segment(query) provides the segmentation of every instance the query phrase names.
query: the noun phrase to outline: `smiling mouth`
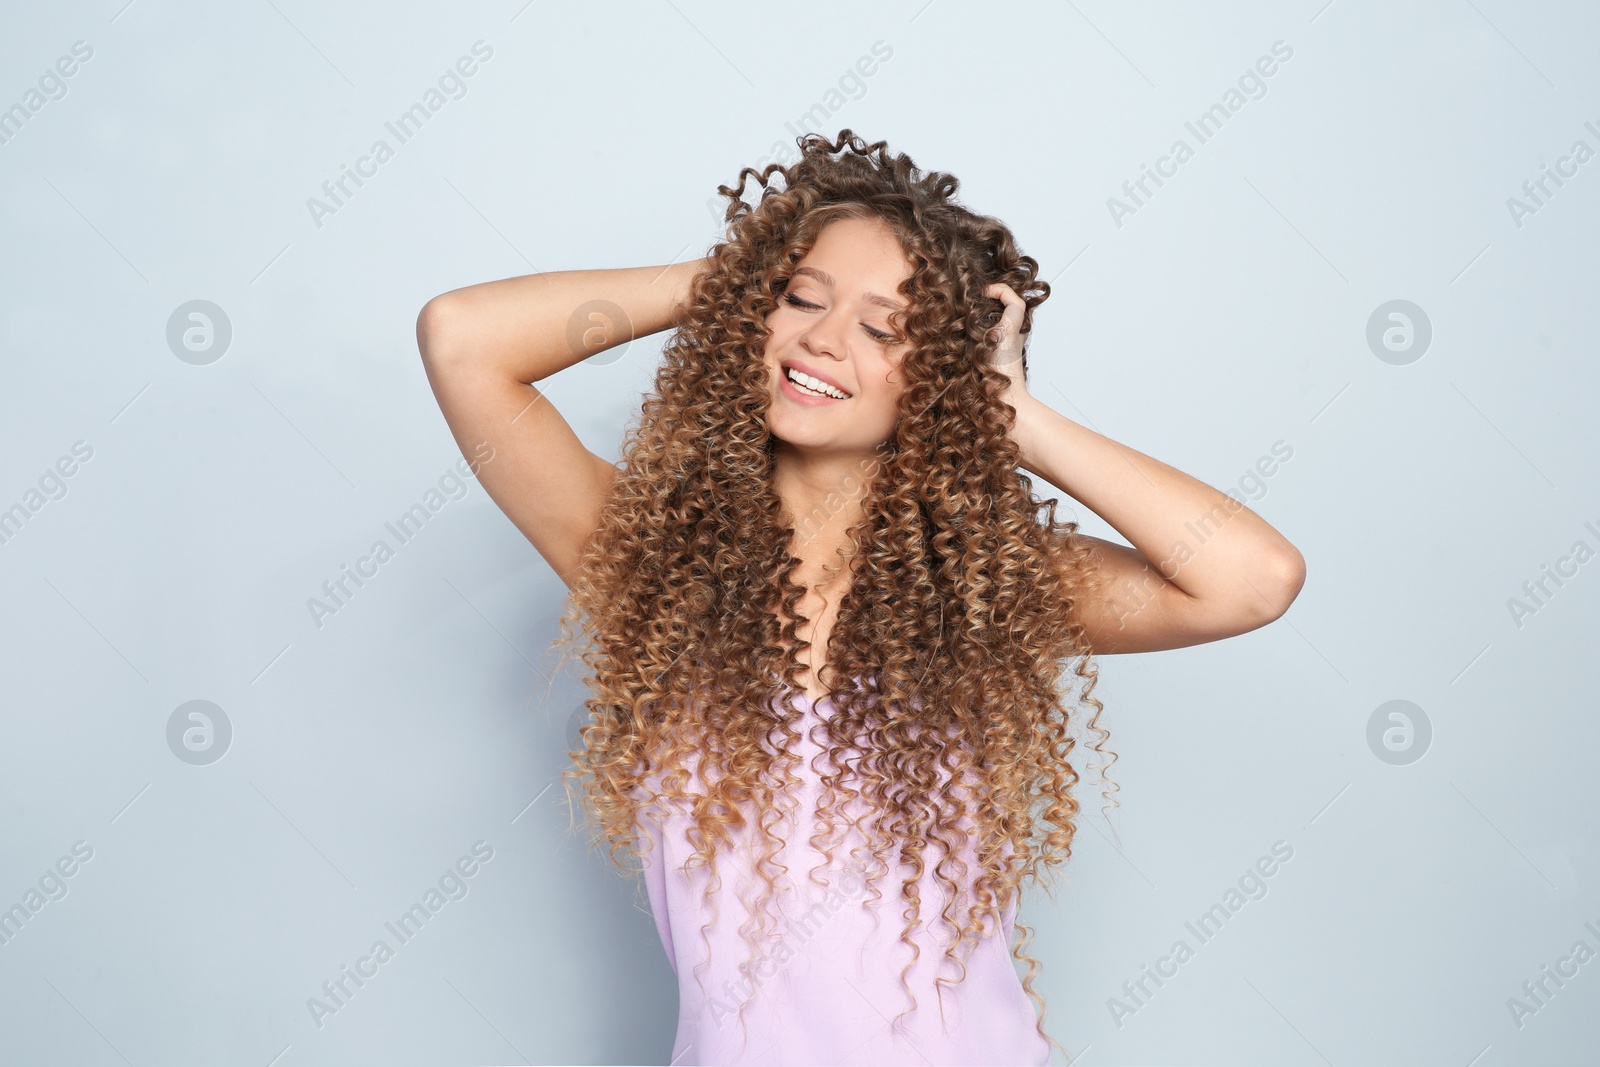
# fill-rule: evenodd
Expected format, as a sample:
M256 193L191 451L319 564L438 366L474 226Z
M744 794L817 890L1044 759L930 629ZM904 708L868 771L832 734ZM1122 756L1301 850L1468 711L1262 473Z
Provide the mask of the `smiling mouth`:
M816 378L792 368L784 369L784 378L800 393L807 396L839 400L848 399L850 395L827 384Z

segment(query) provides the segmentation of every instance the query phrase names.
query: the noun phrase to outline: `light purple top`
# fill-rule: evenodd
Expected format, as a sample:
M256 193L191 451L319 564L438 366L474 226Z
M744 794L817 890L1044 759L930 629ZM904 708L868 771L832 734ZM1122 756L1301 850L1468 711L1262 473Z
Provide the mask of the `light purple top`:
M943 988L942 1001L933 981L937 973L955 982L962 971L943 954L955 935L938 917L946 893L934 875L943 850L936 840L926 844L919 922L911 935L921 952L905 981L916 998L916 1009L890 1028L893 1017L911 1008L900 973L913 954L899 939L905 923L899 880L912 874L907 864L879 879L876 904L859 871L850 867L850 848L866 840L848 821L862 810L860 798L849 797L833 817L842 837L822 842L833 852L833 866L817 873L818 886L808 875L825 857L806 839L826 826L813 816L823 788L810 760L834 770L809 731L834 705L797 692L794 704L804 712L793 773L802 779L796 812L805 818L805 831L796 833L794 817L779 820L772 833L785 844L775 857L777 888L767 907L773 922L765 942L752 951L739 932L740 923L759 917L743 898L758 903L765 884L752 869L762 837L749 825L728 829L736 848L720 845L715 862L723 883L707 902L702 892L709 879L705 864L683 870L694 850L686 831L694 825L685 803L670 812L659 794L659 769L639 794L656 797L637 819L645 882L659 935L679 980L679 1019L671 1064L813 1065L818 1064L1049 1064L1051 1046L1036 1030L1036 1015L1009 952L1016 910L1015 897L997 934L992 918L981 941L964 945L965 978ZM702 788L695 757L689 757L690 793ZM965 851L969 879L977 869L974 840ZM966 920L966 898L952 912L957 923Z

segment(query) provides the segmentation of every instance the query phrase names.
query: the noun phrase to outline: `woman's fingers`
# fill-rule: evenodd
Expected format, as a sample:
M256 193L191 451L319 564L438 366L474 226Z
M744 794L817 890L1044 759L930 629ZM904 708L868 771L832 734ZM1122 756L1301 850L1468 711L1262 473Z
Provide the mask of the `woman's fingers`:
M1001 301L1004 305L1001 321L991 333L991 338L998 337L998 344L991 362L999 366L1021 361L1023 353L1023 343L1021 335L1021 327L1026 307L1025 300L1010 287L1002 283L994 283L985 288L985 294Z

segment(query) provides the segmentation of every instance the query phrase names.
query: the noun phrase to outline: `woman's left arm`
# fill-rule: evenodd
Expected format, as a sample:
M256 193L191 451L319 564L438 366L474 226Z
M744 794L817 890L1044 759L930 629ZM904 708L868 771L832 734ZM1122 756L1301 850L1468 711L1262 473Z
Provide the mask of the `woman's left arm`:
M1305 580L1305 562L1297 548L1245 504L1176 469L1066 418L1027 392L1023 378L1019 331L1025 304L1011 288L999 284L988 291L1006 304L993 363L1012 380L1002 399L1016 410L1013 438L1022 453L1022 466L1063 490L1101 517L1131 543L1132 548L1082 534L1076 535L1091 544L1098 594L1081 603L1081 616L1095 654L1144 652L1188 646L1246 633L1281 617L1298 594Z

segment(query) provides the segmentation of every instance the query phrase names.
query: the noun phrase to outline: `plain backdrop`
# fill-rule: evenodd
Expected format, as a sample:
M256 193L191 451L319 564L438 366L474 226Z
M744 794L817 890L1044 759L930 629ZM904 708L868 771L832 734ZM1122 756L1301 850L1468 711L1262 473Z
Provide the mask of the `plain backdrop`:
M5 607L0 765L0 1059L7 1063L308 1065L665 1062L673 1039L677 989L641 894L586 848L558 785L581 677L549 655L565 588L469 476L424 379L413 328L423 302L447 289L537 271L658 264L704 255L719 234L718 184L789 154L799 133L849 128L960 178L963 203L1008 222L1055 291L1036 316L1033 392L1064 415L1244 499L1304 552L1309 580L1282 621L1220 644L1100 661L1118 805L1108 816L1090 778L1076 851L1055 892L1025 897L1049 1028L1083 1064L1580 1064L1600 1040L1596 657L1600 562L1595 306L1600 132L1592 5L1495 1L1176 4L907 2L768 6L712 2L108 3L8 6L0 39L0 601ZM613 459L659 359L661 334L564 371L546 385L588 447ZM393 554L336 606L323 591L382 540ZM1041 482L1091 534L1118 537L1097 515ZM417 904L428 919L403 941L390 928ZM402 540L390 527L418 504L428 518Z

